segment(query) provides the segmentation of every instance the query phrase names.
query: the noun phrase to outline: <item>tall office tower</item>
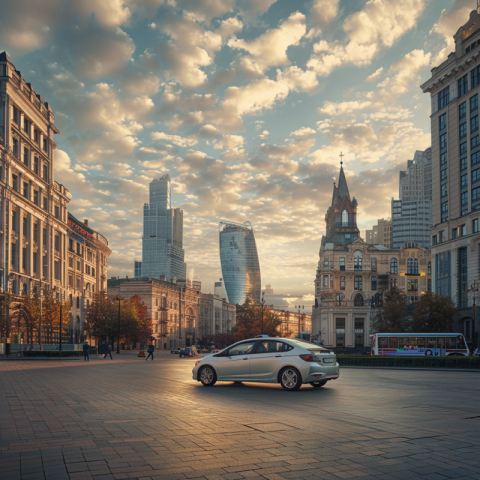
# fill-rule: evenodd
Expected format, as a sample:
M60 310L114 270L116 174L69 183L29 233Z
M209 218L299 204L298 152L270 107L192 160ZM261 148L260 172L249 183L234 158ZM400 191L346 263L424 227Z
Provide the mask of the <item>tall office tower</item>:
M134 278L139 278L143 275L141 275L141 270L142 262L137 260L134 260Z
M472 303L475 294L468 293L477 290L480 276L478 254L480 247L480 145L478 99L480 91L480 14L478 10L472 11L467 22L456 31L454 38L455 51L449 54L445 61L431 70L433 76L421 86L423 92L431 94L432 188L432 227L431 232L432 254L432 280L434 293L449 296L456 304L458 308L456 331L462 331L471 346L477 344L476 334L479 330L479 322L474 320L475 316Z
M399 175L399 200L392 199L392 242L393 248L400 248L406 243L413 243L425 247L430 247L430 230L432 219L431 203L432 199L432 150L429 148L424 151L416 151L413 160L407 160L407 171L401 171Z
M171 187L170 176L167 174L162 177L151 182L149 187L150 195L149 204L144 204L144 224L142 246L141 276L153 278L165 277L167 281L186 278L186 264L184 260L185 253L183 247L183 210L176 208L171 208Z
M259 261L253 228L250 222L245 222L241 224L233 222L221 221L219 226L220 230L219 234L220 256L223 278L228 298L229 304L243 304L248 296L259 304L261 293L261 277Z
M371 230L366 230L366 243L377 245L381 245L387 248L392 248L392 222L390 218L384 219L377 219L377 225L374 225Z

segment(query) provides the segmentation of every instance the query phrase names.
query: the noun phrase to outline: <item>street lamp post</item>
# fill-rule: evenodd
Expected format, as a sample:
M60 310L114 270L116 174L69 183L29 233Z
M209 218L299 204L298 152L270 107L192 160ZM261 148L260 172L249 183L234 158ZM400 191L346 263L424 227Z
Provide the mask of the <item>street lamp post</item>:
M121 299L117 296L118 303L118 307L117 330L118 337L117 348L117 352L115 353L119 354L120 352L120 303Z

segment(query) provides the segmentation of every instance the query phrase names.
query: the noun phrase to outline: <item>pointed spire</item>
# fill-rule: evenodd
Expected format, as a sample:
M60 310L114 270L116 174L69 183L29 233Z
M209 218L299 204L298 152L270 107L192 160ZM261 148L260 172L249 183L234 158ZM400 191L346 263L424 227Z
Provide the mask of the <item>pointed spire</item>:
M340 171L338 186L338 196L341 200L342 199L346 196L350 200L349 192L344 172L342 164Z

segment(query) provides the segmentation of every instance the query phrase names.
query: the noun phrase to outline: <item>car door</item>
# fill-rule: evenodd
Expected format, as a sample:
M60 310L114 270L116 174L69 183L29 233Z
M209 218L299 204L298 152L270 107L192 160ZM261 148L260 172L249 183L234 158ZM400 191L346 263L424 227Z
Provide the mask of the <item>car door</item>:
M217 375L219 380L245 381L249 379L250 373L250 363L251 353L255 345L256 341L247 341L233 346L223 355L218 357L217 366Z
M289 349L293 349L294 348L283 342L274 340L262 340L259 341L255 350L250 359L250 376L252 381L268 381L276 378L279 369L282 362L283 358Z

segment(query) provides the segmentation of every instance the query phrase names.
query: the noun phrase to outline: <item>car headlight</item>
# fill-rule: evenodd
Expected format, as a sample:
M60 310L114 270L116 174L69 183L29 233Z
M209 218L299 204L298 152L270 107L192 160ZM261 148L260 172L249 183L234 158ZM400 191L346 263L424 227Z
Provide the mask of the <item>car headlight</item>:
M202 360L198 360L197 362L196 360L195 367L201 362L201 361Z

